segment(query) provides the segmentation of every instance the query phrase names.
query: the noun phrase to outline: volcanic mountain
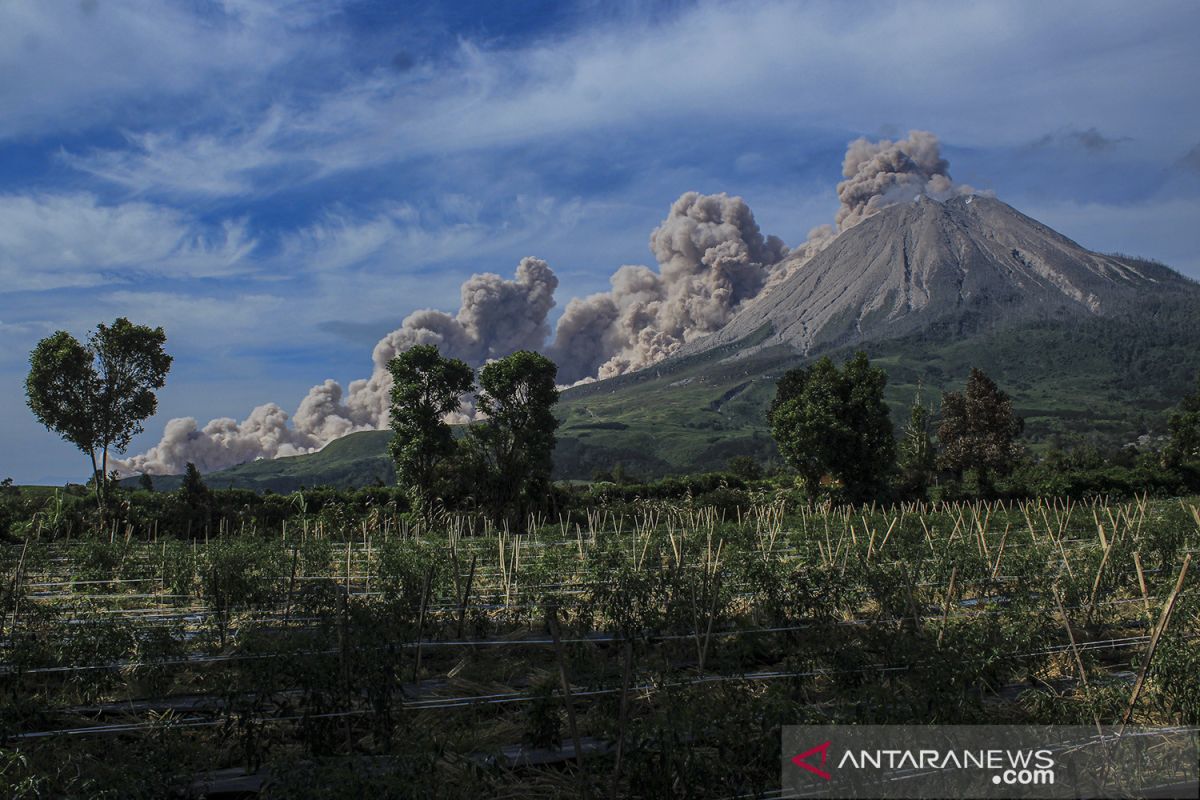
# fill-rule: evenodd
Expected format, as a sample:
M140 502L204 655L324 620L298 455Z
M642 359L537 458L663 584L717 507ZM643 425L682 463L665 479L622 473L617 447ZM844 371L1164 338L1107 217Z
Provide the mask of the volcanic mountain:
M1148 295L1170 292L1197 294L1198 285L1163 266L1141 260L1092 252L995 198L968 194L940 203L921 194L915 201L886 208L843 234L807 264L795 270L783 283L740 313L716 334L691 344L681 354L701 352L747 337L767 325L772 331L758 346L787 345L802 354L869 339L892 338L948 321L961 325L1046 319L1076 314L1113 315Z
M886 208L844 232L807 263L785 264L792 272L773 289L741 309L719 332L689 343L669 359L639 371L567 390L559 405L559 444L555 454L557 477L586 479L622 463L627 473L645 478L674 473L719 470L736 454L769 461L777 458L764 416L780 374L825 354L838 360L861 348L889 373L888 400L899 425L920 384L929 403L943 390L960 388L972 365L982 368L1013 396L1018 412L1026 418L1026 441L1035 448L1072 437L1115 446L1163 432L1163 412L1191 388L1200 369L1200 286L1163 265L1133 257L1095 253L994 198L970 194L941 202L925 197ZM247 463L206 477L210 484L284 490L327 482L348 486L394 480L386 450L389 431L353 434L313 455Z
M862 348L889 373L888 397L898 423L921 384L927 401L936 401L939 391L959 387L973 365L984 369L1009 391L1027 422L1027 438L1034 447L1077 436L1112 446L1163 431L1162 412L1190 388L1200 367L1200 285L1159 263L1126 256L1095 253L991 196L966 195L939 202L925 196L884 209L843 233L809 262L796 265L779 285L742 309L717 333L689 343L667 360L642 371L570 390L563 396L558 465L562 474L581 478L618 460L642 475L719 468L731 455L746 454L770 461L774 451L766 429L765 410L781 372L826 353L836 359Z

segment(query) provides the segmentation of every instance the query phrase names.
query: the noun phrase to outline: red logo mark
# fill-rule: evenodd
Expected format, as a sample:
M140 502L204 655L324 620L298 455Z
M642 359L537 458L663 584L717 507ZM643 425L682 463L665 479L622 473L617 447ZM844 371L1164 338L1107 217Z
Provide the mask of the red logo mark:
M831 780L831 774L807 762L808 758L816 753L820 752L820 762L823 766L826 763L828 752L831 742L827 741L823 743L795 756L790 761L797 766L818 776L826 780Z

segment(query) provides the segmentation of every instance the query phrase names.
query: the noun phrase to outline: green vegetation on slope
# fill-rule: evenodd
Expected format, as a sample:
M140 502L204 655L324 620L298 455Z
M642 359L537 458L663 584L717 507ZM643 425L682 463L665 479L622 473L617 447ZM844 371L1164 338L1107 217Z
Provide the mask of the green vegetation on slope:
M1013 398L1018 413L1026 419L1024 443L1041 450L1068 438L1082 438L1102 447L1119 447L1144 435L1166 434L1165 412L1192 388L1200 367L1200 313L1193 301L1156 298L1113 318L1075 317L983 330L962 323L946 324L904 338L824 351L839 362L861 347L889 376L885 397L898 430L903 426L919 382L926 402L936 402L942 391L961 389L973 365L982 368ZM765 329L740 342L563 393L556 412L562 422L555 457L556 479L587 479L618 464L638 479L722 469L732 456L748 455L763 463L781 463L764 416L783 372L808 361L785 347L755 349L770 333ZM249 463L205 477L210 486L282 490L314 485L359 486L395 480L387 452L388 431L353 434L312 455ZM178 479L155 478L156 489L175 488Z
M388 452L388 444L392 435L390 431L366 431L352 434L332 442L317 453L269 460L257 460L206 475L203 480L212 488L240 488L288 492L304 487L328 486L338 488L351 488L378 484L391 485L395 483L394 467ZM176 490L179 486L183 476L153 476L154 488L159 491ZM138 477L122 480L125 488L136 488Z

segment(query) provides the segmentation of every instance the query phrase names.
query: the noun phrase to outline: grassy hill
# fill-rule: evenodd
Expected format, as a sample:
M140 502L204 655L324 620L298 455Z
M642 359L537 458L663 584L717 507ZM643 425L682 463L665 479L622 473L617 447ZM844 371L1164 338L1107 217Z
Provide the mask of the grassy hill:
M1192 301L1156 298L1115 317L1072 317L981 330L965 319L903 338L860 345L890 377L886 395L899 428L921 383L925 402L936 404L942 391L960 389L973 365L982 368L1013 396L1018 412L1026 418L1026 443L1040 449L1067 437L1083 437L1099 445L1120 446L1143 434L1165 433L1165 412L1193 387L1200 370L1200 311ZM561 476L583 478L618 461L634 473L645 476L722 468L730 456L746 453L766 462L776 457L764 416L780 373L805 361L785 348L754 349L770 332L760 330L748 339L674 363L566 392L559 406L563 424L555 463ZM827 351L836 360L844 359L856 347ZM731 359L733 353L753 354Z
M1116 317L1071 317L982 330L967 319L930 328L914 336L860 345L890 376L886 396L899 429L920 383L927 403L936 403L942 391L961 388L972 366L980 366L1013 396L1018 411L1026 420L1025 442L1036 449L1046 447L1064 437L1083 437L1099 445L1119 446L1145 434L1165 433L1165 412L1193 387L1200 370L1200 312L1190 300L1155 298ZM631 474L641 478L721 469L733 455L750 455L765 463L778 459L764 416L779 375L805 360L786 347L758 348L771 332L764 328L738 342L607 381L577 387L564 393L557 412L562 422L555 458L558 479L586 479L619 463ZM359 486L395 480L387 449L390 431L352 434L311 455L248 463L205 476L209 485L286 491L308 485ZM157 489L178 486L178 477L154 478ZM836 361L847 357L854 347L827 351Z
M332 442L317 453L269 460L258 460L204 475L205 483L213 488L241 488L287 492L304 487L324 486L343 487L360 487L382 482L389 485L395 481L395 472L386 448L391 437L391 431L368 431L348 435ZM154 487L158 490L172 490L178 488L182 476L153 476ZM138 478L122 480L123 486L136 486Z

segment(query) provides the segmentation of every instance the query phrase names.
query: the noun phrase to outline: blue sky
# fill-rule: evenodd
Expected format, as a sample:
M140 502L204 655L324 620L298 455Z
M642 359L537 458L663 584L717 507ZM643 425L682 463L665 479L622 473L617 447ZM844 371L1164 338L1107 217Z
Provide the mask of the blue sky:
M621 263L651 263L646 240L678 194L690 190L743 195L764 230L794 245L815 225L832 221L844 147L854 137L902 136L913 127L937 133L955 179L985 189L1090 247L1154 257L1200 279L1200 4L1194 2L782 3L447 2L4 0L0 5L0 398L0 474L24 482L80 481L86 472L82 455L39 426L25 407L22 385L30 349L55 328L80 334L119 315L165 327L176 365L134 453L156 442L170 417L244 417L254 405L274 400L291 412L311 384L369 375L372 344L417 307L456 309L461 280L480 270L510 275L522 256L544 257L560 277L557 312L571 297L601 290Z

